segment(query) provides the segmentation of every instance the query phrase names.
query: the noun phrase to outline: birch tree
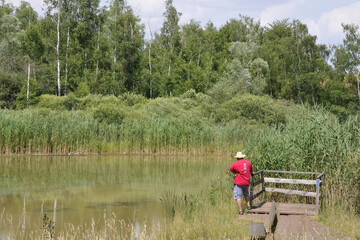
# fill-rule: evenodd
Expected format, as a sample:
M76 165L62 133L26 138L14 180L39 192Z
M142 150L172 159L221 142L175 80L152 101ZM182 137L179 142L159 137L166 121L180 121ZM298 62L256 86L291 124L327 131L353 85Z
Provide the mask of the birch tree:
M348 63L348 68L349 72L355 74L357 85L357 92L359 100L359 106L360 104L360 84L359 80L360 66L360 35L359 26L354 24L342 24L343 30L345 34L345 39L343 40L343 44L347 53L349 54Z
M26 2L21 2L21 5L16 10L16 15L19 20L21 24L21 28L27 30L25 34L25 46L24 51L27 55L27 80L26 103L27 107L29 104L30 86L31 64L30 62L35 60L33 51L38 44L42 44L42 42L37 42L40 38L37 28L30 28L31 25L37 23L37 14L32 8L30 4ZM43 52L43 46L40 46L41 49L39 53L37 53L41 55ZM34 78L36 78L36 72L34 68Z
M168 62L168 76L170 76L171 72L171 67L173 59L174 54L174 50L177 45L179 45L180 39L180 28L179 24L180 18L182 14L176 10L176 9L173 4L173 0L166 0L165 5L166 9L163 15L165 18L165 20L161 29L162 42L164 45L167 51L167 56L166 58Z
M27 81L26 87L27 85L26 96L26 106L29 106L30 90L30 85L31 65L32 62L34 66L35 64L39 62L43 54L44 54L45 46L42 39L39 31L36 25L30 25L26 30L25 34L21 37L22 43L22 47L23 51L26 55L27 59Z
M54 17L54 21L56 22L56 34L57 38L56 43L56 48L57 74L57 95L61 97L61 87L60 76L61 78L60 67L60 27L61 21L60 23L61 18L60 18L62 7L62 0L46 0L44 1L47 6L47 14L50 15L53 10L56 10L56 13Z
M140 24L140 20L133 12L132 8L126 4L126 2L122 0L115 0L111 3L110 10L109 29L110 33L109 33L113 49L112 53L113 61L112 67L113 75L113 82L117 87L118 92L132 91L133 92L141 87L136 85L138 80L141 53L144 43L143 36L144 38L144 26Z

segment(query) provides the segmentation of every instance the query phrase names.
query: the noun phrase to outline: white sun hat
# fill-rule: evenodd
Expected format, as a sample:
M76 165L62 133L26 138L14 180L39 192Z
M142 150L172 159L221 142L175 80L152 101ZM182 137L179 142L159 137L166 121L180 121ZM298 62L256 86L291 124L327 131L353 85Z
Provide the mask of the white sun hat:
M239 159L244 158L247 156L241 153L243 152L237 152L235 156L233 157L237 158L241 158Z

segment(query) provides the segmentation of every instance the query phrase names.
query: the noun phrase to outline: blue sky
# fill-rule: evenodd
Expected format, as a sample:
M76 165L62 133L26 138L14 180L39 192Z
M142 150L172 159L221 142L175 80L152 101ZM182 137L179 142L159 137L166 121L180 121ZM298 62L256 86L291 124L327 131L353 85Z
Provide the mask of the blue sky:
M208 21L212 21L217 27L224 25L230 18L238 18L239 14L248 16L261 21L261 24L265 26L275 20L287 18L299 20L307 25L310 33L318 37L318 43L331 44L336 44L341 43L344 36L342 32L341 23L354 23L360 26L360 1L350 0L251 0L174 0L173 2L178 11L182 13L181 19L181 23L188 23L192 18L200 22L204 26ZM165 0L127 0L127 3L132 6L135 12L146 26L147 37L149 30L149 24L153 32L160 30L163 19L162 15L165 9ZM28 0L33 7L38 12L42 12L43 1L35 0ZM6 2L11 2L17 5L21 0L6 0ZM102 0L103 5L106 0Z

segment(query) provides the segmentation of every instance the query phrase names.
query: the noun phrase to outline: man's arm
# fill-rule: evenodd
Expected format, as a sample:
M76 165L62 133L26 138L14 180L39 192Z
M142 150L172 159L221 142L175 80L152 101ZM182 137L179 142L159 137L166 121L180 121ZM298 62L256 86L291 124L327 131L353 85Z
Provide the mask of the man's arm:
M238 173L236 172L234 168L235 168L234 164L232 164L229 169L234 175L235 176L237 176Z

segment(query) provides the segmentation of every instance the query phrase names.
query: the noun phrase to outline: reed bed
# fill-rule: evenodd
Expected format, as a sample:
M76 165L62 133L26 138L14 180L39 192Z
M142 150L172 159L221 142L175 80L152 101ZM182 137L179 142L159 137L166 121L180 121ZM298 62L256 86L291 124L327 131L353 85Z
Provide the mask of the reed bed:
M222 153L223 149L236 148L240 136L232 131L244 131L244 127L232 125L226 126L212 126L208 125L194 126L190 123L175 122L170 119L162 119L158 117L151 117L125 122L121 125L102 123L93 118L91 114L80 111L58 111L37 109L20 111L0 110L0 152L4 154L19 153L42 153L65 154L72 152L91 153L130 153L134 152L151 153Z

